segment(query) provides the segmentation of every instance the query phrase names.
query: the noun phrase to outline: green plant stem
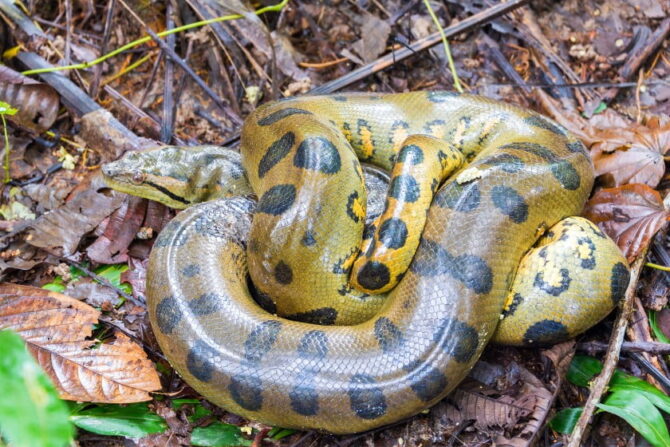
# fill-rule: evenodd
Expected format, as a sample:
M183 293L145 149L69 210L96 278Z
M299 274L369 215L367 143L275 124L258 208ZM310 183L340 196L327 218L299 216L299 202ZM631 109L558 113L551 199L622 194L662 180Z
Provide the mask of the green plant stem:
M644 264L646 267L650 267L655 269L664 271L669 272L670 272L670 267L664 266L649 262L648 262Z
M28 75L75 69L86 69L98 64L127 50L148 42L152 40L152 36L146 36L131 42L116 49L92 61L83 63L57 67L53 67L29 70L22 72L23 75ZM234 14L196 22L179 27L157 33L157 37L164 37L168 35L216 23L243 18L244 16L240 14ZM287 4L289 0L283 0L275 5L265 7L254 11L254 14L259 15L269 12L279 11Z
M4 183L8 183L11 181L10 172L10 147L7 129L7 126L4 114L0 114L0 117L2 121L4 138L5 151L4 170L5 174Z
M435 13L430 5L429 0L424 0L424 3L432 19L436 25L441 36L446 55L451 73L454 80L454 87L459 93L463 93L463 92L451 53L449 44L445 33L443 28L440 23Z

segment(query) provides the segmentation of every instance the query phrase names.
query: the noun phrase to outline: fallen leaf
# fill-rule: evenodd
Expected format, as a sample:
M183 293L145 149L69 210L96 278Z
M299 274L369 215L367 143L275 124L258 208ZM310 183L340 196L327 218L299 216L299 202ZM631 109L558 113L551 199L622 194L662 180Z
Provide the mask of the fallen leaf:
M136 197L127 196L122 205L111 214L105 227L104 232L96 241L87 248L87 254L89 258L95 262L103 264L113 264L126 262L128 258L127 253L128 247L135 238L141 226L144 219L147 207L147 200Z
M12 116L7 116L10 120L23 127L40 133L50 128L56 120L59 106L59 95L51 86L22 75L6 66L0 64L0 100L19 110Z
M160 389L161 385L157 374L142 348L120 332L116 333L114 342L100 344L91 338L93 325L98 322L100 312L88 305L62 294L34 287L3 283L0 287L0 329L10 329L18 333L26 341L28 348L56 385L63 399L87 402L118 403L127 403L151 400L150 392Z
M659 193L646 185L640 184L630 184L619 187L600 190L587 202L583 214L587 218L596 224L615 241L629 262L633 261L651 239L663 226L670 217L670 213L665 210Z
M386 22L371 14L366 13L362 15L363 24L361 30L361 38L352 44L352 48L362 59L366 64L374 60L385 51L387 41L391 31L390 25Z

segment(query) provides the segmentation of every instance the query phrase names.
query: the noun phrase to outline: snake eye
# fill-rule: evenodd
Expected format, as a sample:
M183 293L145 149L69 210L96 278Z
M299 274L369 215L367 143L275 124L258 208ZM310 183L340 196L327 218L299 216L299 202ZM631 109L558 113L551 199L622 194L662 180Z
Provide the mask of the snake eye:
M139 171L135 171L137 172L134 172L131 178L132 183L136 184L138 185L143 183L145 179L146 175Z

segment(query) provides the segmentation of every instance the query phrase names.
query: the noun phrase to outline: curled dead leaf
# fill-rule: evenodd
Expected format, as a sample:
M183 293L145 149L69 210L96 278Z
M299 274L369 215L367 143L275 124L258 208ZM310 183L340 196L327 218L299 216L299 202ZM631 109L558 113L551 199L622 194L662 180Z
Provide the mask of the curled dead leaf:
M670 213L666 211L659 193L645 184L630 184L619 187L600 190L587 202L583 214L587 218L596 224L615 241L630 263L649 243L651 239L665 224L670 217Z
M23 127L36 131L40 133L50 128L56 120L59 106L59 95L52 87L22 75L6 66L0 65L0 100L19 110L16 114L7 118Z
M93 325L98 322L100 312L86 304L64 295L34 287L3 283L0 287L0 329L11 329L16 332L26 341L28 348L56 385L62 398L75 401L110 403L127 403L151 400L149 392L158 390L161 386L157 373L142 348L120 332L115 334L116 339L111 343L99 344L91 338Z

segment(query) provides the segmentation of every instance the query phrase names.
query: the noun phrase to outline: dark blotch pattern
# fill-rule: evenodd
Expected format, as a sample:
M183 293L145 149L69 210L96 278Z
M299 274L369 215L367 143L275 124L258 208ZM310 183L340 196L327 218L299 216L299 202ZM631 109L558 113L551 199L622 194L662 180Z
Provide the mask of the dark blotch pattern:
M295 134L292 132L287 132L269 147L259 163L258 170L258 177L263 178L267 172L284 158L290 151L295 142Z
M283 213L291 207L295 200L296 194L295 186L291 184L282 184L274 186L264 193L258 202L257 211L258 212L274 215L279 215Z
M387 266L381 262L373 261L368 261L360 270L357 276L358 283L369 290L376 290L386 285L390 279L390 272Z
M302 338L298 346L297 351L298 355L302 358L306 358L321 359L326 357L329 349L328 342L328 338L325 332L318 330L313 330L306 333Z
M308 115L312 115L312 113L306 110L295 108L286 107L276 111L265 117L258 120L257 124L261 126L267 126L275 123L289 116L299 114Z
M443 208L447 207L456 211L467 213L472 211L480 205L481 197L480 190L477 183L460 184L453 182L445 186L434 199L435 204Z
M570 190L575 190L579 187L581 179L579 174L572 165L572 164L565 160L561 160L548 148L537 143L527 142L517 142L504 145L499 149L510 149L523 151L537 156L549 163L552 174L559 182L563 188Z
M523 338L524 344L538 344L542 345L558 343L567 339L570 337L566 327L562 323L552 320L546 319L532 325L525 333Z
M407 379L411 388L420 399L425 402L429 402L441 396L447 386L448 382L444 374L434 367L429 364L418 361L403 367L409 373Z
M218 352L201 340L196 340L196 341L189 351L186 361L186 365L189 372L197 379L203 382L209 382L212 378L214 371L214 366L217 362L218 356Z
M413 144L409 144L402 147L397 156L397 163L408 163L412 165L417 165L423 162L424 156L422 149L418 146Z
M504 309L502 313L503 317L507 317L513 315L520 304L524 302L524 297L520 294L519 293L515 293L513 297L512 303L505 309Z
M316 242L315 236L313 231L309 230L306 230L304 234L302 240L301 238L301 243L305 246L312 246L317 243Z
M178 306L177 300L170 295L159 302L156 307L156 322L159 330L164 334L171 334L173 330L181 320L181 312Z
M479 336L476 330L468 324L449 317L443 320L434 335L433 339L444 351L453 357L459 362L464 363L470 361L475 354L479 343Z
M210 314L216 312L219 308L221 303L225 300L222 296L215 293L204 293L199 297L188 302L190 308L194 315L201 316Z
M200 266L196 264L190 264L183 268L182 273L185 277L191 278L199 274L200 272Z
M289 397L291 402L291 406L292 410L301 415L306 416L312 416L318 413L319 408L318 399L318 394L313 384L314 374L309 371L305 371L297 377L296 384L289 393Z
M281 329L282 324L280 321L270 320L262 323L255 327L248 337L244 344L245 348L245 359L252 363L260 361L265 354L271 350Z
M407 202L413 202L417 201L420 195L420 187L415 178L410 175L400 175L392 179L389 189L389 195L397 200Z
M474 255L465 254L454 257L438 244L428 239L422 238L418 249L410 268L413 272L423 276L436 276L445 274L449 274L477 293L482 294L490 292L493 282L493 273L491 269L482 258Z
M348 195L346 210L347 214L354 222L358 223L362 218L354 211L354 205L359 198L359 194L357 190Z
M586 148L582 142L580 141L573 141L566 144L566 148L571 152L575 153L579 153L583 155L588 156L588 152Z
M259 377L255 374L251 373L252 374L239 374L232 377L228 389L233 400L244 409L251 411L257 411L261 409L263 402L262 389L262 383Z
M337 318L338 313L334 308L328 307L323 307L315 310L287 315L286 318L288 319L321 325L333 325Z
M612 302L616 305L618 305L624 297L630 278L630 271L623 263L619 262L613 266L610 279L611 289L611 296Z
M333 174L339 172L341 167L341 161L339 153L334 144L329 140L323 137L310 137L303 140L296 151L293 161L294 166L305 169L318 171L327 174Z
M455 97L459 96L459 93L455 92L435 91L430 91L426 93L428 101L436 103L442 103L447 101Z
M375 386L375 380L371 376L363 374L356 374L351 379L349 386L348 394L350 399L350 405L353 412L359 417L363 419L375 419L385 414L387 409L387 405L385 400L385 396L379 387Z
M182 231L181 223L175 219L169 222L160 233L154 245L157 248L170 247L168 246L176 247L184 245L188 238L188 234L184 231Z
M567 131L563 128L557 124L544 117L537 115L532 115L524 119L524 122L529 125L547 130L557 135L563 136L567 136Z
M581 267L588 270L592 270L596 267L596 263L595 254L596 248L594 242L588 237L580 237L576 240L579 246L586 245L588 248L588 256L585 258L580 258L580 263Z
M385 353L393 350L402 344L403 338L401 330L389 319L385 317L381 317L375 322L374 329L374 334L381 348Z
M391 218L386 220L381 224L379 233L381 242L387 247L393 249L398 249L405 245L408 232L406 224L400 218Z
M558 296L562 293L569 289L571 279L569 275L569 271L566 269L560 269L559 273L561 277L560 283L558 286L554 286L544 281L544 277L543 272L537 273L534 282L534 286L539 288L549 294L553 296Z
M274 273L275 278L277 282L281 284L286 285L290 284L293 280L293 273L291 267L283 261L279 261L275 268Z
M509 217L514 223L524 223L528 217L528 206L523 198L517 191L510 187L506 186L496 186L491 189L491 198L494 204L501 212Z
M524 161L519 157L512 154L504 153L498 153L482 160L481 164L488 166L494 166L499 167L505 172L510 173L514 173L518 172L522 169L524 165Z

